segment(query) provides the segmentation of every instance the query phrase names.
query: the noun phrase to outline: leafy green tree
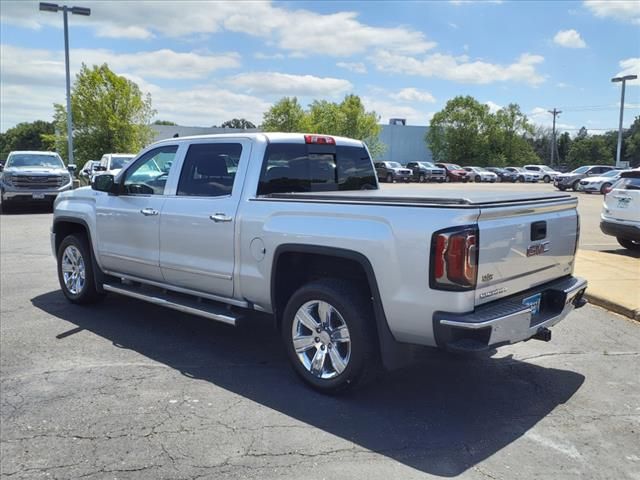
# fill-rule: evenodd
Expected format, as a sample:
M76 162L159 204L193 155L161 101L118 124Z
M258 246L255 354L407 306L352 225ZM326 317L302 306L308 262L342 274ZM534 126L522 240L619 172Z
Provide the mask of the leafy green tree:
M170 126L177 126L177 123L171 121L163 120L157 120L153 122L153 125Z
M46 140L54 133L54 127L53 123L40 120L32 122L26 122L20 123L0 135L0 159L5 160L10 152L16 150L52 150L52 144Z
M79 169L87 160L99 158L105 153L116 152L127 152L136 153L152 140L150 120L155 113L151 106L151 96L143 94L135 83L111 71L107 64L90 68L83 64L75 79L71 100L71 106L73 114L75 159ZM60 136L56 137L56 146L61 155L67 157L66 130L66 109L61 105L55 105L54 123Z
M537 163L541 160L535 153L532 146L525 138L534 134L534 127L530 124L526 115L522 113L519 105L512 103L487 117L490 153L484 164L499 166L510 165L523 165L529 163Z
M624 159L629 162L631 167L640 167L640 116L637 116L631 126L627 131L628 134L625 140L625 154Z
M297 97L284 97L272 106L268 111L264 113L263 117L262 130L267 131L292 132L303 132L307 130L306 115L303 109L298 102Z
M568 155L567 160L571 168L576 168L582 165L603 164L614 165L614 158L602 135L590 136L587 135L582 137L577 137L572 143Z
M464 165L486 165L490 154L489 146L490 115L488 106L479 102L471 96L457 96L447 102L446 106L432 117L425 139L436 160L457 163Z
M253 123L243 118L239 119L234 117L234 119L226 121L220 125L223 128L246 129L254 129L257 127Z
M557 142L558 153L559 159L559 163L566 163L568 155L571 145L572 141L569 132L564 132L558 137Z

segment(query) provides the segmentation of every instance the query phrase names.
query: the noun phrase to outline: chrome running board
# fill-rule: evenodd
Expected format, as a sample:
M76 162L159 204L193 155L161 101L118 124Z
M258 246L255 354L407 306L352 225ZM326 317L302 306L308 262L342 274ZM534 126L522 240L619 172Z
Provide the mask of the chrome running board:
M173 294L161 289L147 286L137 286L129 284L117 284L117 285L105 283L103 287L105 291L114 293L145 301L153 304L217 321L233 326L237 326L240 317L233 314L226 305L216 304L205 299L178 294Z

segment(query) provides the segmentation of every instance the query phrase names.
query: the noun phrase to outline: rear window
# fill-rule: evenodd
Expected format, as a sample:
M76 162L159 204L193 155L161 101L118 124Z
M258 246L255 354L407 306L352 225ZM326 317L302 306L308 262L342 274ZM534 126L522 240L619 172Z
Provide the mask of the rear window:
M621 178L613 185L612 189L627 190L640 190L640 177L628 177L626 178Z
M266 195L276 193L334 191L372 189L377 187L376 176L371 161L365 148L359 147L337 146L334 153L316 153L312 151L304 144L276 144L268 145L258 188L258 195Z

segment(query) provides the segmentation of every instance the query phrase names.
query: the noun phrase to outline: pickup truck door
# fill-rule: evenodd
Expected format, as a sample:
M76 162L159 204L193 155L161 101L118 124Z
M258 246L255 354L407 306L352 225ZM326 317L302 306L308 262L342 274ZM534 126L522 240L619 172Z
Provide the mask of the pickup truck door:
M247 139L220 138L193 141L189 146L184 159L175 195L166 199L160 218L160 266L166 282L172 285L200 292L226 297L233 297L233 282L235 247L236 215L243 185L244 175L251 151L251 141Z
M159 215L166 199L165 188L171 167L178 149L178 145L167 145L150 150L137 159L123 174L118 180L121 191L119 195L98 195L96 202L96 221L98 254L102 268L108 272L126 274L144 279L158 281L163 280L159 264Z

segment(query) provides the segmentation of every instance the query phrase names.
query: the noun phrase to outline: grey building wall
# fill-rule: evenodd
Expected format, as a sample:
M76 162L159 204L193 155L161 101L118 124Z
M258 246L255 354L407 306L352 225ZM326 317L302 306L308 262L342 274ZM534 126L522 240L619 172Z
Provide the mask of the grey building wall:
M425 126L382 125L382 130L380 135L380 139L386 146L386 150L382 154L373 159L378 160L396 161L402 164L412 161L432 161L432 152L428 149L424 139L428 128Z
M428 127L422 126L386 125L381 125L380 141L386 146L385 152L373 159L378 160L396 161L402 164L412 161L432 161L432 155L424 140ZM259 129L242 130L227 128L152 125L155 141L171 138L177 133L180 137L196 135L227 133L232 133L240 131L251 132L259 132Z

